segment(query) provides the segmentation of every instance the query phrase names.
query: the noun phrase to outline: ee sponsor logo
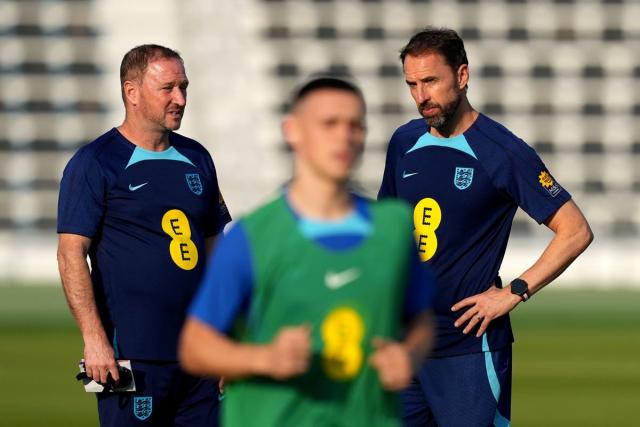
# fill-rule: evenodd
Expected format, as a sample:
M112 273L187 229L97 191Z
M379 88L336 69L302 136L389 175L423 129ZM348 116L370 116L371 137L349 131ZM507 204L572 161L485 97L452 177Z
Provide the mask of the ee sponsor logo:
M168 211L163 215L162 222L162 228L164 232L172 238L169 248L171 258L176 265L184 270L192 270L198 264L198 251L196 245L191 239L191 230L189 222L186 215L181 210L173 209Z

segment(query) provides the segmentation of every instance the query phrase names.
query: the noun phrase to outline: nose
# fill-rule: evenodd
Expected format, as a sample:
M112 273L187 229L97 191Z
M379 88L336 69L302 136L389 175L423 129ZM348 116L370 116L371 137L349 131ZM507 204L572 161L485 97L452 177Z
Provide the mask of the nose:
M416 103L421 104L430 100L430 96L429 92L424 85L420 84L419 83L416 87Z
M186 105L186 94L187 96L186 90L179 87L174 87L172 95L172 99L174 103L182 107Z

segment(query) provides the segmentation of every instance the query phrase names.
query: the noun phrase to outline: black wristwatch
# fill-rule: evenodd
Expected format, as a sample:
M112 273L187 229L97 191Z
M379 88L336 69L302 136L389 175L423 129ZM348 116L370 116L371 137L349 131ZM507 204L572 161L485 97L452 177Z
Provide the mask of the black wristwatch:
M530 296L527 282L521 279L517 278L512 281L510 285L511 293L517 295L521 297L523 302L526 302Z

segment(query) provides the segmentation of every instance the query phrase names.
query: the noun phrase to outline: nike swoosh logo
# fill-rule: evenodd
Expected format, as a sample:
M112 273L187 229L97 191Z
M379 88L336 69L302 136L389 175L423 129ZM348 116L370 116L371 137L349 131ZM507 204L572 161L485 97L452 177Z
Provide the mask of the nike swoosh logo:
M333 290L338 289L352 282L357 279L360 275L360 271L356 268L351 268L341 272L334 272L330 271L325 274L325 283L326 287Z
M148 182L146 182L144 183L139 185L133 186L130 183L129 186L129 190L131 191L135 191L148 184Z
M406 171L403 171L402 179L403 178L407 178L412 176L418 174L418 172L412 173L406 173Z

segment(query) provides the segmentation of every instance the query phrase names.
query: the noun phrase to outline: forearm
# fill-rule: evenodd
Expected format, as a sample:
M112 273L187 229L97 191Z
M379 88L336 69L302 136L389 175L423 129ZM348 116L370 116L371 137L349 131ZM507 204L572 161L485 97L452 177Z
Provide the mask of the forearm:
M519 277L529 283L529 295L534 294L556 278L586 249L593 239L593 235L588 224L574 203L570 201L566 207L566 212L559 211L558 218L552 218L548 225L556 234L538 260Z
M214 377L223 377L227 380L239 379L249 376L266 374L268 369L268 351L267 346L240 344L232 340L195 318L189 318L183 330L179 347L179 358L184 369L192 374Z
M402 343L407 350L411 359L414 370L420 366L428 354L433 342L433 330L432 317L430 313L426 311L415 317Z
M95 340L106 340L106 335L99 314L96 304L88 265L86 259L86 254L81 251L71 250L62 245L58 252L58 262L60 275L62 282L65 295L69 308L77 323L85 343Z
M575 237L576 238L564 239L559 236L555 236L538 260L519 277L525 280L529 285L529 294L531 295L535 293L551 282L566 270L569 266L585 249L586 245L581 244L582 239Z

